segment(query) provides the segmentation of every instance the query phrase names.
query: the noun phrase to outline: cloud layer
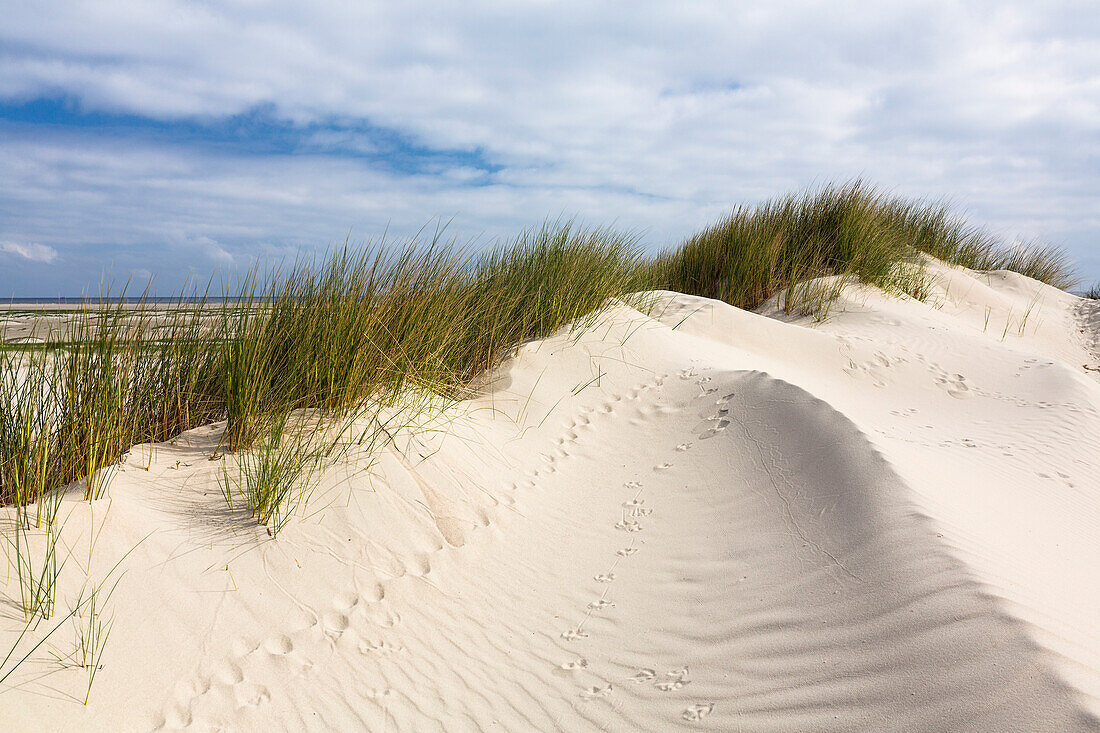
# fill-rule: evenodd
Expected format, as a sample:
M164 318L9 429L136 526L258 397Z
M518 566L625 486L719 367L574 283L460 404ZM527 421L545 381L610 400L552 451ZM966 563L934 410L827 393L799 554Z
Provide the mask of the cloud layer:
M49 264L53 262L57 257L57 251L51 247L32 243L23 244L14 242L0 242L0 251L9 254L14 255L28 261Z
M50 295L94 285L102 271L150 270L164 289L256 256L278 257L352 238L413 232L435 216L453 218L453 235L488 239L560 214L637 230L652 248L673 242L733 206L824 181L861 176L905 195L953 197L973 219L1006 236L1038 237L1068 246L1089 278L1100 278L1100 127L1100 14L1091 2L1063 3L1055 11L1030 3L848 3L774 3L741 8L717 2L651 4L570 2L427 4L317 2L291 9L255 2L133 2L17 4L0 29L0 242L54 248L58 259L48 268L5 248L0 255L0 294Z

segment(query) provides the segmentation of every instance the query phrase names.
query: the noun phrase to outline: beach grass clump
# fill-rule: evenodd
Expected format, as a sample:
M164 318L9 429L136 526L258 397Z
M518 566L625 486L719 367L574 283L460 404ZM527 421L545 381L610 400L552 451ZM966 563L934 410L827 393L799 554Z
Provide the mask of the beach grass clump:
M914 252L897 223L883 213L889 201L875 190L858 182L841 186L828 186L820 191L786 196L755 207L739 206L727 218L693 235L680 247L662 258L661 267L665 289L719 299L741 308L755 308L781 290L787 290L786 308L793 309L800 305L791 287L806 280L829 275L853 276L866 283L887 287L893 284L898 263L911 258Z
M925 297L928 286L915 255L925 253L946 262L980 270L1010 269L1063 289L1076 282L1069 259L1062 249L1034 243L1007 247L981 229L969 225L943 205L891 197L859 180L778 198L755 207L739 206L727 217L693 235L682 246L658 258L664 288L723 300L741 308L755 308L781 290L787 292L785 307L789 312L807 303L791 286L810 279L834 275L854 278L887 291ZM821 299L812 292L809 302Z
M891 199L884 209L884 213L896 223L909 239L911 247L948 263L982 271L1003 270L1014 271L1061 289L1069 289L1078 282L1072 261L1064 250L1058 247L1037 242L1005 244L984 230L968 223L941 203L928 203Z
M301 423L285 416L272 423L253 447L239 453L236 476L224 465L220 479L223 496L231 509L235 507L234 497L242 498L250 516L259 524L266 525L274 538L285 525L294 509L304 500L306 489L321 470L325 452L317 449L304 431Z
M19 521L26 525L32 524L27 511L30 504L39 505L50 487L62 480L57 468L59 448L55 426L55 374L51 357L46 351L35 351L24 354L17 352L0 352L0 504L12 504L20 508ZM40 511L32 523L41 527L42 516Z
M328 417L341 419L368 402L375 406L392 404L410 389L455 396L522 341L544 337L567 324L584 322L613 298L624 298L647 285L634 239L602 230L579 230L567 223L526 231L515 240L477 256L436 238L424 245L413 241L393 248L380 245L353 254L346 249L320 264L298 263L286 273L271 273L262 286L252 276L230 315L223 361L228 448L234 451L248 446L274 421L291 410L316 409Z
M466 380L494 366L501 356L523 342L547 337L566 324L580 329L592 324L592 317L612 300L636 303L636 293L651 289L655 283L649 264L643 257L635 236L605 229L577 230L572 222L526 231L519 237L480 256L475 262L471 286L466 293L459 342L462 347L454 360L460 380Z
M224 417L223 396L224 369L222 363L226 327L220 310L209 303L206 292L179 298L161 308L164 315L140 318L133 325L133 337L137 342L130 354L128 382L130 391L126 397L126 421L130 444L162 442L196 426L208 424Z
M37 525L33 525L28 521L29 515L23 507L5 538L9 544L9 562L13 563L19 592L19 606L23 613L25 622L30 623L36 618L49 619L54 613L57 595L57 582L64 564L64 558L60 556L59 537L61 527L58 519L61 497L60 491L53 491L38 499Z
M104 298L73 313L64 336L37 349L0 352L0 503L22 505L36 502L50 490L81 481L85 499L99 498L114 466L132 445L169 439L183 430L214 421L224 414L221 384L224 378L219 346L224 340L196 310L180 308L161 329L147 310Z
M72 468L70 473L61 479L85 480L85 498L94 499L100 496L111 467L131 444L131 421L127 420L129 409L130 384L137 341L130 333L124 310L117 304L102 301L95 308L78 311L66 346L50 353L57 373L57 410L55 428L60 452Z

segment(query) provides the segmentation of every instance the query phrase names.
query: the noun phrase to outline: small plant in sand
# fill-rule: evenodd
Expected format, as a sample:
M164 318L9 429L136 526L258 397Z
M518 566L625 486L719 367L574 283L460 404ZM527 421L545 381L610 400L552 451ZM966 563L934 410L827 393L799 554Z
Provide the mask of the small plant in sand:
M294 510L303 502L309 487L320 471L325 453L320 449L310 445L299 424L291 424L287 415L275 419L255 445L237 456L236 475L232 473L227 464L223 466L220 480L223 496L231 509L235 508L235 497L242 500L252 518L266 527L273 538L283 528Z
M79 667L86 670L88 675L85 693L84 704L88 703L95 676L100 667L100 660L113 624L113 616L104 617L103 607L109 599L114 587L102 598L102 585L92 589L86 601L77 604L82 609L75 618L76 626L74 645L74 663Z
M56 604L57 584L64 562L59 556L58 549L60 526L58 519L61 497L61 491L53 491L40 498L37 511L38 527L31 527L29 512L20 511L15 515L8 539L10 554L9 563L13 564L19 589L20 607L27 623L31 623L35 618L48 619L53 615Z
M88 703L91 691L113 623L113 616L105 614L104 610L120 580L119 570L136 545L124 554L98 583L90 586L86 581L66 614L55 619L54 624L31 645L30 639L41 623L54 615L61 566L57 561L57 543L63 525L58 520L61 492L52 492L48 499L51 503L40 512L46 529L45 548L46 558L40 571L34 571L34 564L24 550L17 551L17 567L21 568L20 585L25 617L24 625L0 662L0 685L6 680L41 648L48 645L58 630L67 623L72 622L74 633L72 650L63 654L55 649L50 652L55 662L63 667L76 667L87 671L87 680L84 690L84 704ZM109 590L103 591L108 582L112 583ZM21 535L16 527L16 538Z
M104 595L103 584L95 585L88 593L86 587L82 590L69 614L62 621L71 619L74 632L72 650L65 655L56 650L50 652L55 663L61 667L83 669L88 676L84 691L84 705L88 703L95 677L101 666L101 659L113 625L113 615L104 615L104 610L117 582Z

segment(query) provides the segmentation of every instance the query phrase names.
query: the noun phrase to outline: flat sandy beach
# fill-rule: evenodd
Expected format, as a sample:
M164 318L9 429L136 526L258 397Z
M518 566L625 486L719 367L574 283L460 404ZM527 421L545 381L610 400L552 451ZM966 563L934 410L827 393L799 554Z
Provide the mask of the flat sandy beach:
M226 505L218 485L220 462L209 460L224 424L197 428L167 443L134 447L99 501L66 500L59 605L123 558L108 609L113 622L88 705L83 705L87 672L57 664L48 650L72 645L72 630L62 627L0 686L2 730L743 731L1070 731L1100 729L1100 367L1097 305L1012 272L978 273L931 264L934 286L926 303L850 285L823 319L785 316L771 302L754 313L695 296L656 292L651 313L613 306L588 328L525 344L493 373L482 393L394 431L376 463L353 451L328 465L311 495L276 538ZM23 622L14 603L0 608L0 654L14 644Z
M167 302L127 303L113 302L105 306L90 300L88 305L72 302L0 303L0 346L31 344L64 339L69 336L77 316L83 311L94 313L99 309L110 317L139 321L154 334L158 327L167 327L173 318L173 313L179 312L180 304ZM220 316L217 306L206 302L202 308L213 322Z

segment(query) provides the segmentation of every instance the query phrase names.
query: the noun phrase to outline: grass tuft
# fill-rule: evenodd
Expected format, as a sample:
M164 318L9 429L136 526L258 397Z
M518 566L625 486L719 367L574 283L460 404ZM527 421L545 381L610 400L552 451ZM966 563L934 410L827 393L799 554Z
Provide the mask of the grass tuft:
M1006 248L988 234L965 223L942 205L892 198L858 180L780 198L755 207L738 207L727 217L692 236L681 247L657 259L663 288L718 299L743 308L755 308L781 290L788 291L784 308L789 312L802 309L802 300L812 307L819 295L809 291L800 296L791 286L807 280L830 275L852 276L890 292L903 292L919 298L927 294L927 284L919 272L918 253L925 253L949 263L980 270L1011 269L1063 289L1076 283L1067 255L1058 248L1033 244Z
M236 477L232 476L228 466L223 466L220 481L224 498L230 508L234 509L234 495L242 498L250 516L260 524L267 526L272 537L276 537L285 525L294 509L303 502L305 489L321 470L323 460L328 451L318 449L305 434L304 425L294 424L288 415L275 421L256 446L239 454Z

